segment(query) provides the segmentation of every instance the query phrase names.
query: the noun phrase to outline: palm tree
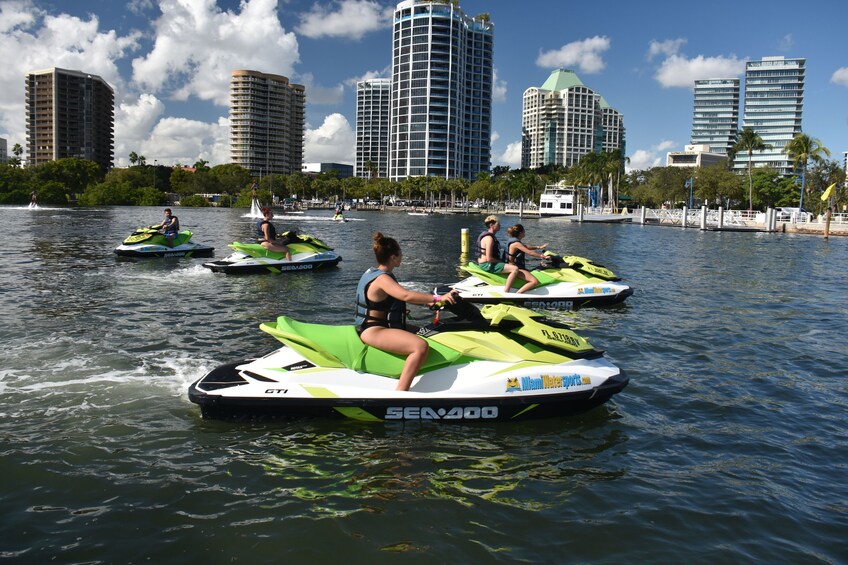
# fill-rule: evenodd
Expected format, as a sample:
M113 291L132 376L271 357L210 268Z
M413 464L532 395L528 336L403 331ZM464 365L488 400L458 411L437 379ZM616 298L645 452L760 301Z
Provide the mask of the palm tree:
M770 144L766 144L757 132L752 127L745 127L738 133L736 142L731 150L731 158L740 152L746 152L748 156L748 163L747 167L749 182L749 210L752 210L752 194L753 190L752 171L752 155L754 151L760 151L771 148Z
M829 149L823 145L819 139L811 137L803 133L799 133L790 141L786 145L783 151L793 159L793 165L797 168L800 166L802 170L802 181L801 194L799 208L803 208L803 201L805 189L805 180L807 165L810 160L817 163L823 160L824 156L830 157L831 153Z
M134 151L132 151L129 155L129 160L131 164L131 166L135 166L138 161L138 154Z
M23 148L22 147L19 143L15 143L12 149L12 152L15 156L15 164L20 167L20 161L21 163L20 156L21 156L23 152Z

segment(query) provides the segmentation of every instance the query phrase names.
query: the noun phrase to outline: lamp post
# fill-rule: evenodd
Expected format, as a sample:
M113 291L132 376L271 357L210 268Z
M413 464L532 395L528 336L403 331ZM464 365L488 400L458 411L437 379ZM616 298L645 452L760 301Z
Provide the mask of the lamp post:
M685 186L689 188L689 207L690 211L692 209L693 201L693 178L691 177L686 181Z
M156 180L157 164L158 160L154 159L153 176L153 187L155 191L156 185Z
M802 214L801 210L803 210L803 203L805 187L805 172L806 171L802 170L801 175L801 190L799 208L799 216Z

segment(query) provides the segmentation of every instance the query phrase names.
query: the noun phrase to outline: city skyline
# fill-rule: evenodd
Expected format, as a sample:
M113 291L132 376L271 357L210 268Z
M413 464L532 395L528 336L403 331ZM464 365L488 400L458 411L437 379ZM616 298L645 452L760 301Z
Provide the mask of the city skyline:
M115 165L126 167L131 150L159 163L229 162L229 76L234 69L248 69L285 76L306 88L306 129L303 160L354 163L356 81L388 76L391 66L391 15L398 2L347 1L323 2L260 0L202 2L186 0L131 0L127 5L85 0L68 7L47 1L6 0L0 4L0 49L15 54L0 71L0 136L7 139L9 152L16 143L26 145L24 84L27 71L58 67L99 75L115 89ZM680 151L690 140L695 79L744 77L746 62L779 55L807 60L803 132L818 138L838 156L848 148L848 41L838 28L848 11L840 2L825 1L808 17L790 17L798 7L783 0L763 11L756 4L721 2L708 6L666 5L641 11L637 6L617 6L607 14L594 7L550 2L532 3L532 9L519 3L471 0L459 2L465 14L489 13L494 24L494 88L492 104L492 166L520 167L522 93L528 88L540 86L554 68L569 68L624 116L631 170L664 164L666 151Z

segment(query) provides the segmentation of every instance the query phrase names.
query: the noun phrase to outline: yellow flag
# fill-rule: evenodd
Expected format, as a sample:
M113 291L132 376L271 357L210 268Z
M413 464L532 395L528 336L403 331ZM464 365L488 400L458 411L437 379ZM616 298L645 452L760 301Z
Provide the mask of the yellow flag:
M828 187L822 195L821 198L822 201L826 201L830 197L832 193L836 183L834 183Z

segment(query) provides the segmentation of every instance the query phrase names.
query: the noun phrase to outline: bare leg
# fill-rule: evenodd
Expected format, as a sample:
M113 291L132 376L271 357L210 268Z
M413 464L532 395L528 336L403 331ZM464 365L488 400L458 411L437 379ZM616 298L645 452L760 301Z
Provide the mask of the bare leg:
M528 291L534 288L538 285L538 279L529 272L530 271L522 270L520 272L522 278L527 281L516 293L523 293Z
M504 292L508 293L510 292L515 280L519 273L517 269L513 269L513 270L509 272L508 276L505 283Z
M406 360L395 390L405 391L409 389L414 378L427 358L429 347L424 339L412 333L399 329L376 327L371 327L362 332L359 336L365 344L390 352L407 356Z

